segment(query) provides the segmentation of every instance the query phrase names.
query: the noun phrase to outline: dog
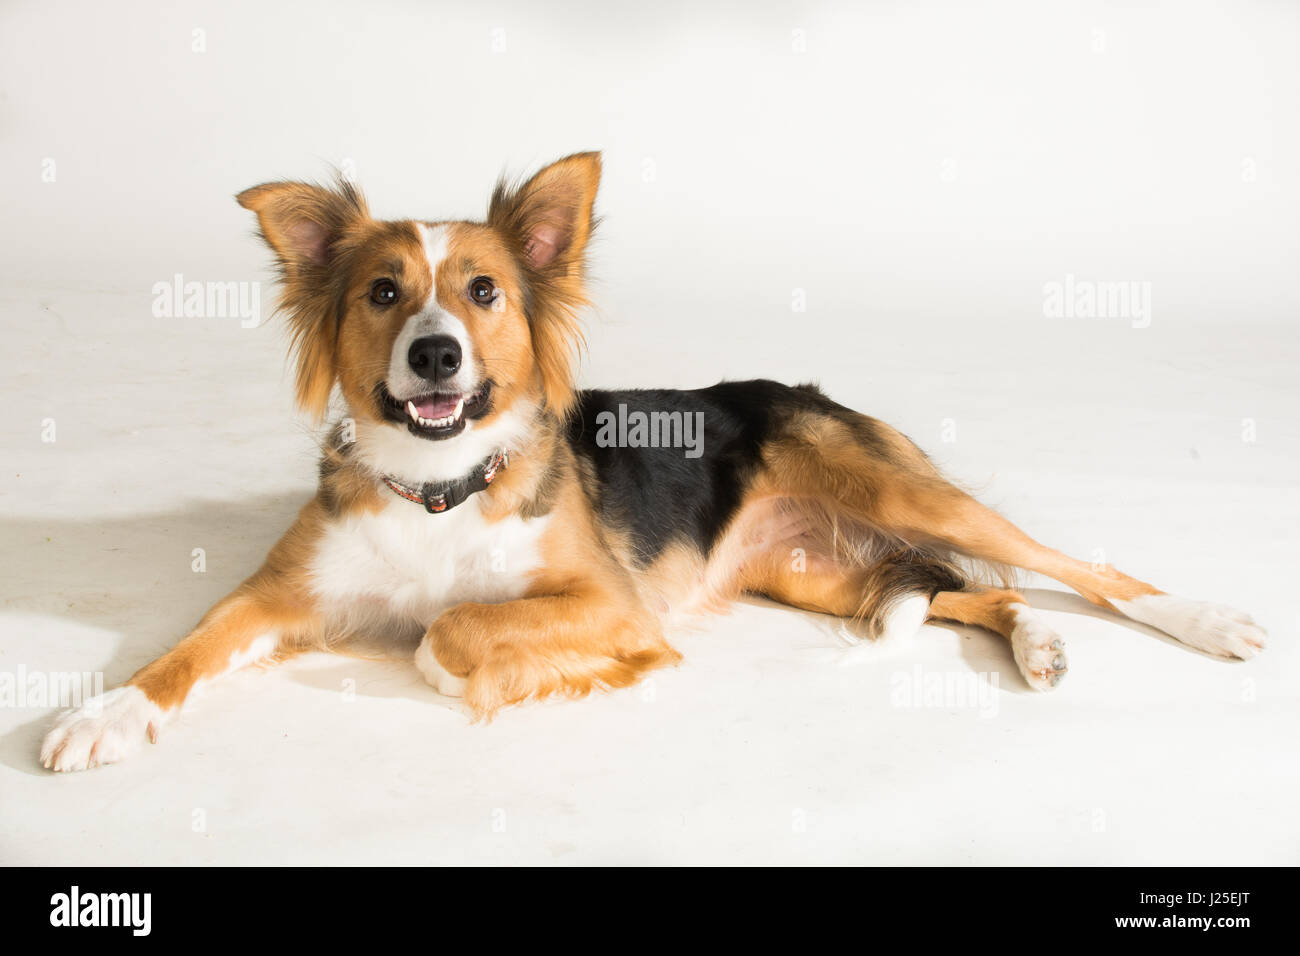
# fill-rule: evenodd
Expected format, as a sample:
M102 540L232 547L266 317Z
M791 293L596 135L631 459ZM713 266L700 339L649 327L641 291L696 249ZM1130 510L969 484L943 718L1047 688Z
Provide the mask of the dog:
M851 620L877 639L912 634L928 619L980 626L1004 636L1028 686L1050 691L1068 672L1064 645L1001 573L1015 567L1052 576L1100 606L1146 624L1212 656L1246 659L1263 650L1265 633L1243 612L1173 596L1111 568L1089 565L1044 546L943 478L919 447L888 425L837 404L812 385L788 386L769 381L728 382L695 390L580 391L575 385L586 262L601 164L598 152L563 157L523 182L497 184L484 221L377 221L354 185L272 182L239 193L278 262L282 310L291 332L298 406L319 423L339 392L347 412L324 442L318 490L257 571L205 615L190 635L117 688L63 716L42 742L41 762L59 772L119 761L157 733L197 686L243 666L305 648L327 648L358 634L384 634L418 643L413 663L439 694L461 698L476 719L529 699L629 686L681 657L665 636L680 616L722 609L743 593Z

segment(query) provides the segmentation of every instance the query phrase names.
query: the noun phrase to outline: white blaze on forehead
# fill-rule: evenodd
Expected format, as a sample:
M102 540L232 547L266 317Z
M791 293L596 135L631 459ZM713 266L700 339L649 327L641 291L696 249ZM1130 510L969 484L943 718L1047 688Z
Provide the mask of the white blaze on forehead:
M436 299L437 291L437 276L438 268L448 255L448 229L442 226L431 226L418 222L417 229L420 236L426 259L430 268L431 290L422 312L428 312L439 308Z
M456 376L440 384L441 388L469 393L479 386L473 343L464 324L456 317L442 308L437 301L437 285L438 271L448 254L448 227L416 223L417 228L429 268L432 286L429 296L420 310L409 318L394 342L390 356L387 384L390 392L399 398L409 397L428 391L429 383L415 374L409 365L409 350L416 339L432 335L450 335L459 342L462 354L461 369Z

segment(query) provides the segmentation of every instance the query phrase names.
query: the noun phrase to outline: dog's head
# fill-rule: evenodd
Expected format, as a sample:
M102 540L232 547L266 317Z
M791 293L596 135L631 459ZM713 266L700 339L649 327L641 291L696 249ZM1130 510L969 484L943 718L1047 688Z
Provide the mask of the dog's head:
M346 181L329 188L294 182L267 183L238 194L239 203L257 214L263 236L278 258L282 283L281 307L289 318L297 367L296 399L304 411L320 420L336 382L359 425L363 423L393 453L412 442L461 444L460 436L490 431L495 423L529 408L563 416L573 403L573 368L579 336L577 312L584 303L583 270L600 170L599 153L583 153L561 159L519 186L497 185L485 223L373 220L360 193Z

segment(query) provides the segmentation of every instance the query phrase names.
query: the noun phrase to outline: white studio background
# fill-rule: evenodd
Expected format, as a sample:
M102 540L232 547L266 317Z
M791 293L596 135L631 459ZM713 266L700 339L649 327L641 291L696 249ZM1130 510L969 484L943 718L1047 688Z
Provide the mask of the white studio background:
M331 164L351 169L381 216L479 216L489 186L501 170L519 173L566 152L600 147L607 162L600 207L607 218L597 272L620 292L619 307L635 309L649 289L698 304L657 311L658 329L688 331L701 311L736 306L761 320L788 305L790 287L816 287L809 300L852 307L862 320L924 313L962 324L1038 309L1043 282L1063 276L1150 281L1162 317L1237 323L1294 318L1300 298L1290 270L1300 256L1300 191L1296 184L1300 10L1285 3L1119 3L670 3L634 6L600 3L10 3L5 6L0 44L5 219L0 262L5 282L75 280L127 288L178 272L236 278L261 267L261 251L243 241L248 216L230 200L241 187L273 177L323 177ZM42 181L45 160L56 163L56 181Z
M361 185L379 217L481 217L493 183L579 149L604 151L585 384L689 387L749 376L820 381L834 398L900 426L953 475L1047 543L1188 595L1244 606L1272 631L1273 648L1246 666L1219 665L1032 591L1071 644L1071 679L1051 698L1027 698L1003 644L974 632L926 627L914 658L936 672L999 672L1005 690L996 721L890 709L890 681L914 659L848 671L811 663L829 639L802 615L753 605L680 644L688 663L659 677L652 710L638 692L517 711L483 731L430 700L416 675L335 661L244 677L136 763L49 786L34 757L52 711L0 711L1 858L69 862L97 846L108 862L393 859L1003 862L1296 862L1296 613L1289 600L1300 514L1300 335L1300 6L1279 2L996 3L10 2L0 7L0 306L9 346L0 357L3 536L0 668L103 669L111 685L172 644L208 606L250 571L313 487L313 437L291 411L282 340L263 284L263 325L152 315L152 286L173 280L267 282L269 259L233 194L270 178L324 179L341 167ZM1068 319L1050 315L1048 289L1066 282L1133 282L1151 296L1147 314ZM102 786L128 788L107 830L57 827L58 818L103 799ZM340 679L365 687L354 710L332 707ZM977 795L959 807L941 797L954 773ZM508 810L510 844L477 824ZM263 793L313 809L283 818ZM1236 829L1209 827L1205 806L1222 807ZM436 742L436 762L413 754L409 737ZM431 801L392 799L388 777ZM213 821L201 839L189 827L196 806ZM190 573L195 547L207 549L207 574ZM41 443L42 422L55 420L58 443ZM387 809L379 829L356 808Z

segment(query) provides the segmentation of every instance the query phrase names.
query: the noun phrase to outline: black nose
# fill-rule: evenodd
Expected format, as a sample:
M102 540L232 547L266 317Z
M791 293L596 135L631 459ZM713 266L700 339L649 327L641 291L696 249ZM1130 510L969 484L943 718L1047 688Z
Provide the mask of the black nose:
M460 343L451 335L435 335L418 339L412 343L408 353L409 364L416 374L425 379L435 381L453 376L460 368L462 357Z

